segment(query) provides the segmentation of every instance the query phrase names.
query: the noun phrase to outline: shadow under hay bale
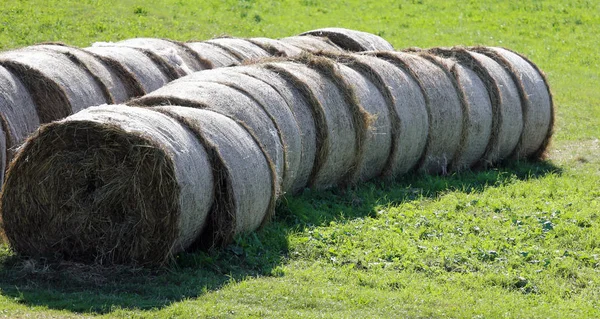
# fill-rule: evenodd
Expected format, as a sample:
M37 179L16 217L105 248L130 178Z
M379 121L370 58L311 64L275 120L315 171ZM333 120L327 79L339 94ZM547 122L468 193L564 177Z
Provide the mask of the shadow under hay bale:
M533 160L538 160L543 158L552 135L552 131L554 119L554 112L551 93L547 80L542 72L531 61L520 55L507 49L496 47L476 47L469 50L484 54L493 59L504 67L511 76L519 91L523 113L523 130L518 144L513 152L513 156L518 159L527 158Z
M295 46L279 40L267 38L259 37L254 38L249 38L246 40L260 47L271 54L271 56L282 57L290 57L300 55L303 51L303 50Z
M147 50L151 50L162 57L175 68L186 75L198 71L212 68L211 62L201 57L184 43L172 40L153 38L133 38L114 43L113 45L147 49Z
M14 250L21 255L39 257L55 258L104 264L123 263L135 264L164 263L175 253L189 246L198 236L205 222L213 195L213 180L206 152L193 134L175 120L160 113L141 108L133 108L116 105L89 108L66 119L43 126L29 138L10 166L1 205L5 230Z
M273 55L268 52L257 45L245 39L237 38L216 38L204 42L220 47L220 48L225 50L237 58L241 62L246 61L250 61L262 58L270 57Z
M296 62L273 62L265 64L266 68L281 75L292 85L300 89L310 103L317 131L316 156L308 186L316 188L326 188L347 182L350 175L355 172L356 166L357 135L359 134L354 126L354 118L348 106L343 92L335 81L334 75L329 71L325 71L332 62L325 58L303 56ZM303 63L299 63L300 59L304 59Z
M193 50L200 56L211 63L211 68L216 68L232 66L240 64L240 60L234 55L228 51L218 46L205 42L187 42L186 44L189 48Z
M394 50L393 46L386 40L374 34L360 31L342 28L322 28L301 33L300 36L309 35L327 38L342 49L344 50L357 52L364 51L390 51Z
M79 65L64 55L59 53L36 49L34 47L0 53L0 65L6 68L22 82L30 93L36 106L40 123L47 123L67 116L90 106L103 104L111 102L107 99L106 92L88 72Z
M328 38L309 35L303 36L295 36L282 38L278 40L297 47L304 51L312 53L325 52L343 52L344 50L339 47L330 40Z
M95 44L94 46L82 49L106 60L114 61L112 63L118 63L129 72L139 87L139 92L130 94L130 98L140 96L153 91L163 86L170 81L176 79L168 75L169 71L165 72L162 66L155 63L154 60L141 50L134 48L114 46L104 46L101 44Z
M249 66L236 67L236 70L263 82L269 85L281 95L291 110L300 129L301 145L301 153L300 160L294 181L290 188L290 193L296 193L308 185L309 180L315 160L317 145L317 130L313 116L313 111L308 99L309 93L305 92L309 89L305 86L286 81L284 77L273 71L267 69L261 65L247 65Z
M450 171L457 171L467 169L473 166L480 160L484 153L491 137L492 129L492 108L491 101L484 83L472 70L449 58L443 58L427 54L423 54L424 57L446 71L449 76L453 81L460 98L463 114L463 126L461 138L459 146L450 167Z
M227 116L247 126L251 133L257 140L266 153L276 173L276 194L280 194L280 187L284 170L284 148L276 126L268 114L258 102L242 92L223 84L197 81L183 81L175 80L164 87L145 96L131 101L129 105L157 106L168 105L176 105L210 110Z
M426 101L429 129L426 146L419 161L419 171L426 173L447 173L448 167L459 147L462 130L463 115L460 100L452 81L443 70L423 57L413 54L400 52L382 51L373 54L393 64L409 74L418 82Z
M1 161L8 163L12 158L16 148L25 140L27 136L38 128L40 124L35 104L32 97L24 85L17 77L7 70L0 66L0 115L4 119L2 126L5 138L5 147L0 149L1 156L6 156L5 160Z
M283 194L291 190L292 186L295 182L297 172L299 171L301 158L302 146L302 137L300 133L301 130L286 100L271 86L264 82L242 73L243 68L236 67L234 68L223 68L215 70L209 70L195 73L189 76L179 79L178 83L214 82L226 85L243 93L255 100L263 109L277 128L277 133L281 140L284 151L283 155L284 165L281 184L281 190Z
M430 50L431 53L442 57L453 58L472 70L478 75L486 86L492 105L492 134L485 152L481 160L481 165L485 167L496 164L509 157L515 148L520 138L523 128L523 121L521 105L518 90L509 73L495 61L485 55L469 51L463 48L455 47L457 48L435 48Z
M231 242L234 235L255 230L270 218L274 212L275 200L274 174L268 160L263 151L246 129L232 119L215 112L185 107L170 106L166 107L152 107L151 109L168 115L176 119L185 126L193 131L207 150L215 181L215 196L207 221L207 227L193 246L202 247L222 246Z

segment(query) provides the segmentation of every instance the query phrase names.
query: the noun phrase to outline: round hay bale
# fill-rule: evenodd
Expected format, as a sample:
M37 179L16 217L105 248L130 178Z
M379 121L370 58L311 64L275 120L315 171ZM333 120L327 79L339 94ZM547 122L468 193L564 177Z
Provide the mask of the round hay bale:
M110 97L109 102L118 104L124 102L135 96L143 95L143 91L140 89L139 85L131 73L124 69L124 67L117 62L105 59L90 52L77 48L58 43L37 44L29 48L47 50L63 54L89 72L98 84Z
M295 46L279 40L261 37L254 38L249 38L246 40L260 47L264 50L268 52L273 56L287 57L291 57L299 55L303 52L303 50Z
M163 86L167 83L174 79L164 72L160 66L156 65L152 58L139 49L115 46L93 46L83 49L93 54L119 63L130 73L141 88L141 94L131 95L131 97L137 97L153 91Z
M309 181L315 160L317 145L317 130L313 116L313 110L309 102L310 93L305 85L297 85L291 82L286 81L284 77L276 72L267 69L261 65L236 66L236 71L243 73L261 81L269 85L281 95L285 99L288 106L291 110L300 129L301 142L301 156L300 161L294 182L289 192L295 193L301 190L307 186Z
M212 64L200 56L193 50L184 43L172 40L152 38L133 38L114 43L116 45L129 47L140 48L151 50L163 57L174 67L180 70L185 74L189 74L198 71L211 68Z
M297 62L286 61L263 64L267 69L276 72L292 85L297 87L305 94L312 108L312 113L316 126L316 154L312 172L309 181L309 186L316 188L325 188L348 182L350 177L354 175L356 170L358 145L357 136L362 133L354 124L355 118L350 109L339 76L333 75L331 59L316 57L304 56Z
M35 104L32 97L22 82L13 74L4 68L0 66L0 115L5 121L3 128L4 137L0 139L1 142L6 144L0 150L1 156L6 156L6 162L10 161L16 148L25 140L28 135L36 130L40 124ZM3 142L2 139L7 139Z
M402 52L380 51L373 54L390 62L412 76L419 84L426 102L429 128L428 136L425 148L419 161L419 171L427 173L439 173L446 174L448 167L458 149L462 132L462 126L463 114L460 100L451 78L440 68L424 58L417 55Z
M12 247L17 253L28 256L56 258L104 264L131 264L164 263L175 253L184 249L197 239L205 223L213 196L213 178L206 152L193 133L172 118L151 110L110 105L90 108L63 120L44 125L29 138L10 165L1 202L5 230Z
M312 53L327 52L343 52L343 50L336 45L327 38L308 35L304 36L295 36L279 39L279 41L290 44L299 48L304 51Z
M2 190L4 183L6 169L8 165L9 159L9 155L8 148L9 150L7 133L8 131L8 124L6 120L2 114L0 114L0 125L1 123L0 132L0 188L0 192ZM3 228L2 223L2 217L0 213L0 238L3 238L2 231Z
M389 132L391 143L382 177L394 177L408 172L418 163L426 144L428 133L428 125L427 110L424 97L417 82L405 72L384 60L374 56L354 54L350 55L339 55L335 59L358 71L377 87L386 103L390 128Z
M244 74L236 67L234 68L224 68L197 72L189 76L179 79L178 82L189 82L192 84L199 82L213 82L223 84L235 89L254 99L263 109L276 126L278 135L280 139L284 149L283 157L284 161L284 166L282 178L282 194L290 191L300 167L302 147L302 137L300 133L300 128L286 100L271 86L264 82Z
M300 36L309 35L327 38L342 49L344 50L357 52L366 51L390 51L394 50L393 46L386 40L374 34L360 31L342 28L323 28L309 31L300 34Z
M164 87L140 98L130 101L129 105L157 106L168 105L177 105L210 110L227 116L247 126L253 135L264 149L275 168L276 175L277 195L279 195L285 166L284 155L284 148L275 125L273 121L258 102L242 92L228 86L218 83L181 81L177 80L168 84Z
M463 129L459 147L450 166L450 170L455 171L463 170L471 167L477 163L483 155L490 140L492 129L492 108L491 101L484 83L475 72L452 59L423 54L423 56L445 70L454 81L455 86L459 95L463 109Z
M7 69L23 83L31 95L36 106L40 123L47 123L67 116L90 106L110 103L110 98L89 72L63 54L32 48L26 48L18 50L0 53L0 65Z
M485 152L482 158L481 165L486 166L493 165L500 162L510 156L519 141L523 128L523 121L521 105L518 90L510 75L503 67L493 60L485 55L469 51L463 48L436 48L429 51L436 55L454 58L465 66L473 70L481 79L486 86L492 105L492 134Z
M240 59L229 51L222 48L216 45L204 42L188 42L187 45L198 54L198 55L211 62L213 68L227 67L240 64Z
M244 39L238 38L216 38L204 42L220 47L227 51L236 57L241 61L250 61L272 56L271 54L263 49L259 46L255 44Z
M169 107L151 107L152 110L158 111L177 119L193 131L205 147L208 153L215 181L215 198L208 217L207 227L195 246L205 247L222 246L230 243L234 235L255 230L273 214L276 200L275 194L274 173L265 154L249 132L235 121L223 115L212 111L183 107Z
M547 80L544 75L534 63L517 53L504 48L494 47L477 47L470 50L484 54L493 59L505 68L511 76L517 86L521 100L523 115L523 130L518 144L513 152L514 157L518 159L527 158L534 160L543 158L553 132L554 113L552 97Z

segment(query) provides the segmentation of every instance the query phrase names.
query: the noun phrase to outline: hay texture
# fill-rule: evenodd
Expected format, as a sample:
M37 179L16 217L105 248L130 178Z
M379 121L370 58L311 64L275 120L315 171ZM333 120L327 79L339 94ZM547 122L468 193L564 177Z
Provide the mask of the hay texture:
M425 54L423 56L443 69L455 80L454 83L460 98L463 109L463 129L460 144L457 152L451 165L450 170L455 171L463 170L472 167L480 160L484 153L491 137L492 129L492 108L491 101L484 83L471 69L465 67L453 59L436 57L431 55Z
M452 80L442 69L424 58L414 54L399 52L382 51L374 54L388 61L411 75L418 82L426 101L428 117L429 131L425 149L419 161L419 171L426 173L447 173L448 167L459 147L462 130L463 113L461 103Z
M279 40L267 38L259 37L254 38L248 38L247 41L251 42L260 47L264 50L268 52L273 56L287 57L291 57L299 55L303 52L303 50L295 46Z
M267 84L277 91L286 102L293 114L296 122L300 128L301 148L300 162L290 192L295 193L303 189L308 185L315 160L317 145L317 130L313 116L313 110L309 101L310 93L305 84L287 81L285 77L274 71L269 70L261 65L249 65L245 66L236 67L236 71L241 72Z
M128 104L133 105L155 106L168 105L177 105L210 110L227 116L247 126L260 145L264 149L276 172L276 183L277 187L276 194L279 194L285 169L284 147L277 128L271 117L257 101L243 92L223 84L197 81L188 81L184 77L184 81L175 80L164 87L145 96L134 100Z
M141 89L141 94L135 94L130 97L136 97L153 91L163 86L167 83L174 79L169 75L169 71L164 71L164 65L158 64L142 50L134 48L114 46L104 46L100 44L95 45L84 49L84 50L113 61L122 65L132 76ZM162 59L159 56L155 58Z
M240 64L240 61L237 56L226 50L216 45L211 44L206 42L186 42L187 46L194 51L200 56L211 63L212 68L216 68L232 66Z
M47 50L36 49L34 47L0 53L0 65L6 68L21 81L30 93L36 106L40 124L63 118L90 106L110 103L110 98L105 90L94 78L84 66L75 62L65 55Z
M164 58L171 66L186 75L200 70L209 69L212 67L211 63L200 56L193 50L184 43L167 39L147 38L133 38L114 43L114 45L146 49L150 50Z
M6 156L4 163L10 161L16 148L24 141L29 134L33 132L39 127L40 123L39 119L37 115L36 106L32 97L23 83L13 74L4 68L0 66L0 116L2 120L2 130L6 140L4 148L0 149L1 156Z
M213 179L206 151L192 132L173 119L160 113L141 108L131 108L119 105L93 107L60 121L43 126L29 138L10 166L1 204L6 234L15 252L27 256L57 258L105 264L122 263L144 264L165 262L175 253L184 249L197 239L205 223L213 196Z
M547 81L543 73L538 69L536 65L524 57L516 53L504 48L494 47L477 47L470 50L484 54L493 59L507 70L517 86L521 100L523 115L523 130L518 144L513 152L514 157L518 159L522 159L526 158L534 160L543 158L552 135L553 124L554 120L554 113L552 97Z
M180 79L178 83L190 81L193 84L199 82L213 82L223 84L235 89L251 98L261 105L263 109L273 122L284 149L283 157L284 163L283 173L281 177L282 181L281 189L283 193L287 192L292 190L292 186L295 182L296 176L300 169L300 165L302 149L302 139L301 130L292 111L289 106L286 100L271 86L262 81L245 74L238 68L222 68L215 70L209 70L195 73L191 75Z
M205 42L219 47L227 51L236 57L240 62L247 61L251 61L256 60L262 58L270 57L272 55L263 49L259 46L251 42L244 39L236 38L215 38Z
M274 211L275 198L273 173L266 155L249 132L244 127L228 117L212 111L183 107L168 106L150 108L177 119L184 125L193 131L205 147L208 152L210 162L215 181L215 197L208 217L207 226L202 235L196 243L197 247L209 247L222 245L230 243L234 235L255 230L271 216Z
M348 178L353 175L356 169L357 145L357 130L354 124L354 117L349 107L342 88L335 74L331 72L331 61L327 59L306 56L303 61L293 62L274 62L265 64L266 68L280 75L293 86L301 90L309 102L312 109L312 113L316 128L316 155L309 183L309 187L326 188L348 182Z
M312 53L327 52L343 52L343 50L327 38L323 37L319 37L310 35L306 35L304 36L296 36L288 37L280 39L281 41L299 48L304 51Z
M342 49L348 51L360 52L363 51L390 51L394 50L393 46L386 40L374 34L360 31L342 28L323 28L305 32L300 34L302 36L309 35L327 38Z
M339 56L335 59L358 71L375 85L385 100L390 127L389 134L391 141L390 148L381 177L395 177L410 171L416 165L424 150L428 134L428 120L426 103L418 83L403 70L384 60L371 55L359 55L354 54ZM370 129L371 135L373 129Z
M485 153L482 157L481 165L485 166L494 165L509 157L516 147L521 135L523 128L523 119L520 99L517 87L507 70L490 58L482 54L466 50L457 46L456 48L436 48L429 51L434 54L445 57L450 57L459 61L465 66L473 70L482 80L486 86L492 105L493 118L492 127L492 134Z

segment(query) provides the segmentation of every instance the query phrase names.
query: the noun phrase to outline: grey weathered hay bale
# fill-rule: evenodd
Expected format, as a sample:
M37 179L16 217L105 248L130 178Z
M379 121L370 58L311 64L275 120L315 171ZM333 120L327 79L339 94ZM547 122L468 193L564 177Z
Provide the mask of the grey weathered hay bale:
M463 129L460 144L450 169L454 171L462 170L471 167L477 163L484 154L492 133L492 108L491 101L484 83L475 72L452 59L439 57L426 54L423 56L442 68L454 79L454 83L460 98L463 109Z
M133 76L143 92L141 95L151 92L163 86L172 80L169 75L164 72L160 66L156 65L152 59L141 50L134 48L114 46L94 46L83 49L103 58L112 60L121 64ZM140 95L133 95L130 97L136 97Z
M553 132L554 112L552 98L548 83L543 73L538 69L536 65L523 56L504 48L494 47L476 47L471 50L487 55L500 64L508 71L518 88L523 112L523 131L518 144L513 153L516 158L520 158L538 159L543 158Z
M405 72L384 60L374 56L354 54L350 55L339 55L335 59L358 71L372 82L381 93L386 103L389 115L391 144L382 177L394 177L410 171L417 163L422 154L426 144L428 133L428 125L427 110L424 97L417 82Z
M18 50L0 53L0 65L6 68L22 82L30 93L36 105L40 123L45 123L62 118L93 105L105 104L110 102L110 98L89 72L63 54L31 48L26 48Z
M9 168L1 203L5 230L12 247L17 253L28 256L72 259L77 261L103 263L161 263L196 240L204 225L213 196L213 178L206 152L193 133L173 119L160 113L141 108L132 108L119 105L93 107L60 121L43 126L28 139Z
M150 108L175 118L192 130L207 149L215 181L215 198L208 217L208 225L196 246L207 247L227 244L232 240L234 235L255 230L273 214L275 205L275 194L274 175L266 155L247 130L230 118L215 112L191 108L166 106Z
M301 147L301 157L294 183L292 184L290 192L294 193L299 191L307 186L310 178L315 159L317 144L317 130L313 116L313 110L309 102L309 97L310 93L306 87L302 85L297 85L292 82L286 81L284 77L276 72L268 70L261 65L249 65L247 66L237 66L236 70L259 80L269 85L281 95L286 101L288 106L293 113L296 121L300 128L300 134L302 143Z
M231 66L240 64L240 59L229 51L222 48L216 45L205 42L187 42L186 44L200 56L207 60L211 62L213 68L217 68Z
M40 44L29 47L35 49L47 50L65 55L75 63L81 65L84 70L87 70L97 83L110 97L109 102L118 104L124 102L135 96L143 95L143 92L139 89L139 85L130 72L124 69L122 65L117 62L108 60L94 54L75 47L68 46L64 44L56 43L50 43L46 44Z
M271 54L263 49L259 46L255 44L244 39L238 38L215 38L204 42L220 47L238 58L241 61L249 61L272 56Z
M485 153L482 157L482 166L493 165L509 157L516 147L521 135L523 127L523 121L521 105L518 90L510 75L503 67L493 60L485 55L469 51L463 48L452 48L448 49L440 48L435 48L430 51L435 54L446 57L452 57L461 62L464 66L473 70L482 80L486 86L492 105L493 118L492 127L492 134Z
M114 43L114 45L141 48L151 50L165 58L173 67L178 68L186 74L189 74L199 70L210 69L212 66L210 62L204 59L184 43L172 40L152 38L133 38Z
M264 149L273 165L276 172L277 190L276 194L279 194L284 170L284 148L276 126L260 104L242 92L228 86L217 83L181 81L177 80L168 84L164 87L140 98L131 101L129 105L159 106L164 105L177 105L211 110L232 118L248 127L253 135Z
M419 84L426 101L428 116L429 131L425 149L420 159L419 170L428 173L446 173L448 166L452 161L459 146L462 129L462 107L457 93L451 78L440 68L424 58L417 55L400 52L380 51L373 54L390 62L415 78Z
M346 83L351 91L351 98L356 100L349 102L357 104L353 113L355 118L355 126L363 126L362 148L357 151L357 168L354 175L351 179L354 181L365 181L380 175L384 169L388 159L391 149L392 140L390 114L386 101L379 89L370 79L369 73L372 70L366 70L359 67L352 68L343 64L337 63L338 73Z
M308 56L302 56L297 62L285 61L265 64L266 68L279 74L283 77L292 85L300 89L310 102L317 131L316 138L317 144L315 160L309 182L309 186L317 188L324 188L348 182L350 177L356 172L358 142L356 137L364 133L355 127L354 118L339 82L339 78L330 71L332 62L328 59Z
M304 36L295 36L283 38L279 40L297 47L307 52L316 53L324 51L325 52L343 52L343 50L327 38L308 35Z
M6 156L6 162L11 160L15 148L23 142L27 136L38 128L40 124L35 104L32 97L22 82L13 74L4 68L0 66L0 116L5 120L2 124L3 130L5 137L0 139L6 139L4 147L0 149L0 153L4 153L5 149L7 154L0 154L0 156Z
M303 51L303 50L295 46L285 42L279 40L261 37L254 38L248 38L247 41L251 42L259 46L264 50L268 52L273 56L290 57L300 55Z
M186 77L179 79L177 83L184 82L189 82L192 84L199 82L213 82L223 84L233 88L241 92L255 100L263 109L276 126L278 135L281 140L284 150L283 157L284 161L284 165L281 188L283 193L291 191L300 167L302 147L302 137L300 133L301 130L286 100L271 86L262 81L242 73L237 66L233 68L223 68L198 72Z
M323 28L309 31L299 34L302 35L310 35L322 37L326 37L338 46L344 50L357 52L364 51L389 51L394 50L393 46L386 40L374 34L360 31L342 28Z

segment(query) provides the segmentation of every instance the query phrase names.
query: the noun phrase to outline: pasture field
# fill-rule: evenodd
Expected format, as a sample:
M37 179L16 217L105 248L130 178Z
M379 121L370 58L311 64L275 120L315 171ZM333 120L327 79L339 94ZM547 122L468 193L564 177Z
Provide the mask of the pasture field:
M593 0L451 1L413 0L408 1L372 0L321 1L317 0L189 0L111 1L91 0L4 0L0 9L0 51L47 41L59 41L83 47L97 41L113 41L144 36L199 41L220 35L282 37L321 27L340 26L375 33L389 40L396 48L465 45L505 46L528 56L547 73L554 94L557 116L555 134L547 162L515 163L495 169L442 176L405 176L392 183L371 182L357 188L317 192L308 190L299 196L284 198L273 221L259 232L238 237L233 244L222 250L182 254L166 269L99 268L74 264L52 264L23 260L13 255L6 243L0 243L0 317L17 318L107 317L114 318L433 318L600 318L600 50L600 2Z

